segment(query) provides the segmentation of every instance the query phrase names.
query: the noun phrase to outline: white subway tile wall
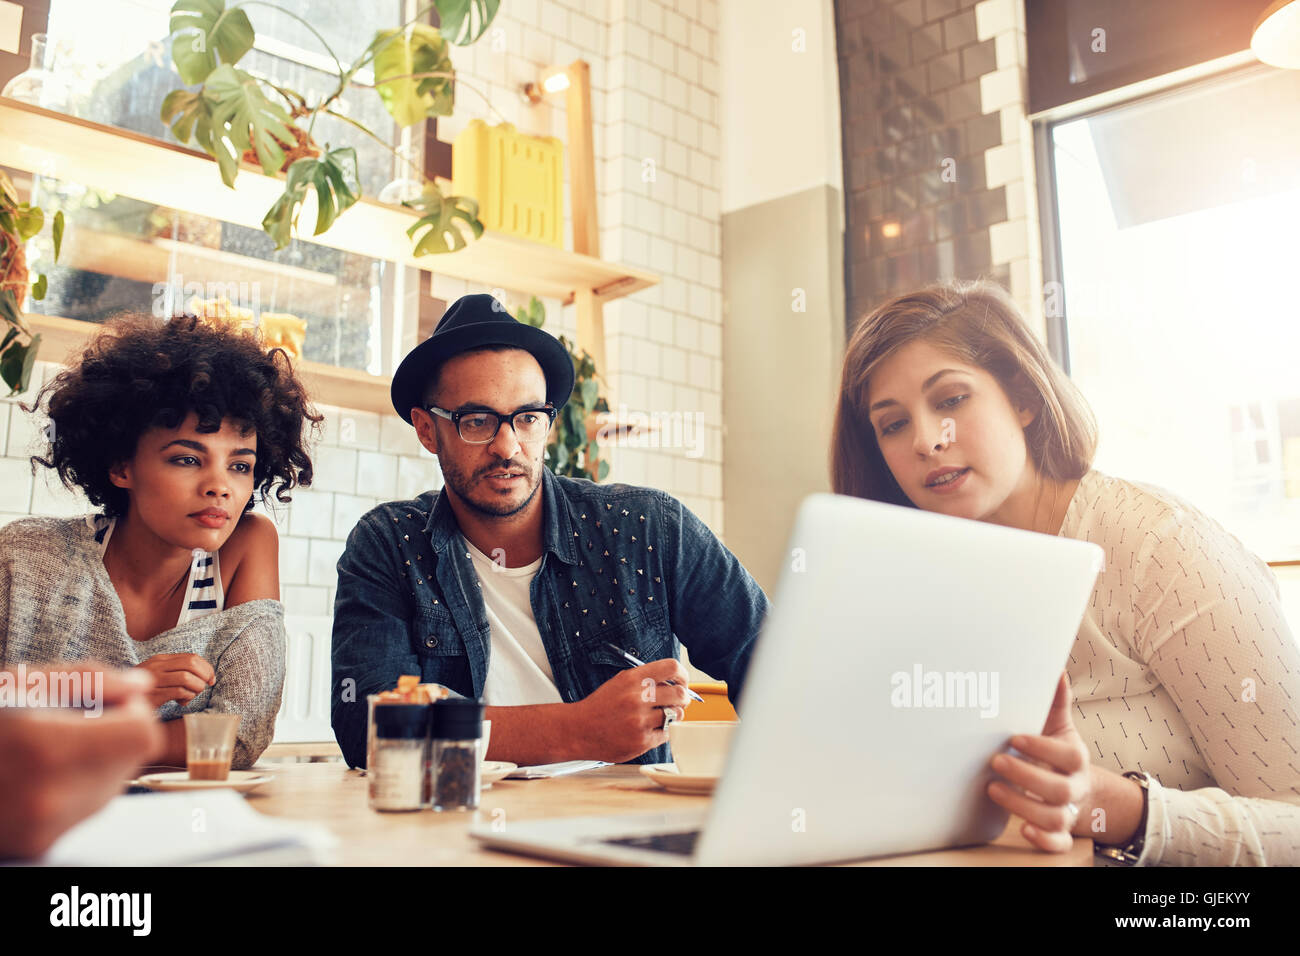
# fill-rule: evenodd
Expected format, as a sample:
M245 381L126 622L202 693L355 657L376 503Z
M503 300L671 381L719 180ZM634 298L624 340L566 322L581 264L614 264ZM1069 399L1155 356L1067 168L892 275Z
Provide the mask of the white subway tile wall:
M974 6L978 39L995 41L996 70L980 77L981 106L984 113L1000 112L1001 144L987 149L984 156L987 185L991 188L1005 184L1007 221L989 226L992 263L1009 265L1010 291L1018 306L1036 327L1043 328L1042 269L1032 137L1027 114L1027 63L1024 4L1016 0L982 0Z
M539 106L508 113L506 105L518 103L518 87L548 67L580 58L589 63L592 77L601 255L661 274L660 285L605 306L608 385L613 407L658 418L702 414L703 442L680 441L683 431L603 446L613 480L658 487L684 499L720 534L721 483L699 478L703 461L721 473L721 316L717 22L717 0L539 0L502 6L489 35L475 47L472 59L453 51L462 85L455 122L439 121L439 136L448 142L473 116L498 121L468 87L479 90L523 132L567 137L564 95L550 96ZM556 300L545 300L548 331L574 339L576 311ZM466 293L495 290L434 274L433 294L450 301ZM398 467L399 494L417 480L404 457ZM497 289L512 309L526 303L528 292ZM572 248L571 207L566 200L565 245Z

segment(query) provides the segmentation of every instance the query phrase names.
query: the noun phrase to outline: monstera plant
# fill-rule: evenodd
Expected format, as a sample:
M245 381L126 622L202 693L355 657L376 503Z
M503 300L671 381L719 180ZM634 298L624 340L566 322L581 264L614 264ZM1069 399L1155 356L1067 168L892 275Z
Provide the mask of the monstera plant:
M32 282L24 244L43 229L45 218L43 210L28 203L19 203L17 190L8 176L0 170L0 319L0 379L16 394L27 390L41 336L31 331L23 319L21 307L29 288L34 299L44 298L48 278L40 272ZM64 225L62 211L53 217L52 232L55 261L59 255Z
M580 352L562 334L558 340L568 351L575 370L574 386L569 400L556 419L550 440L545 450L546 464L556 475L589 479L595 481L603 480L609 473L609 462L599 459L599 448L591 424L599 412L609 413L608 401L600 394L599 376L593 358L584 350ZM516 313L519 321L540 329L545 322L545 308L536 296Z
M313 192L317 201L315 236L325 232L361 195L355 149L320 147L312 137L316 120L322 113L346 122L392 150L386 141L339 109L339 98L351 87L363 87L356 74L368 66L374 74L374 89L396 122L405 128L431 117L450 115L454 106L455 76L447 46L475 43L494 18L501 0L439 0L423 6L398 28L378 31L360 55L346 67L309 22L276 4L255 0L227 5L225 0L177 0L170 12L171 57L186 88L174 90L163 99L160 116L180 142L196 144L216 160L223 183L233 187L241 160L256 164L268 175L286 172L284 191L264 216L262 227L280 249L290 243L304 203ZM303 24L314 35L335 65L336 85L314 103L295 90L277 85L236 65L254 46L256 36L245 8L270 7ZM402 203L422 215L407 231L417 255L456 251L483 234L475 199L444 195L435 182L425 180L421 196ZM436 8L441 26L437 28L418 22Z

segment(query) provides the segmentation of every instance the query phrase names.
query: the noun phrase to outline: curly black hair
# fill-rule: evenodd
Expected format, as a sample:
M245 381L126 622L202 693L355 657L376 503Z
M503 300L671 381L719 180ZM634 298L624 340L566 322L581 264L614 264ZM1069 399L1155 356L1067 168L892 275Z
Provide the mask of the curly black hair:
M256 336L232 327L217 327L189 314L163 322L147 314L124 314L107 321L78 357L40 389L33 404L20 406L29 414L43 408L54 426L47 458L31 456L33 472L37 464L55 469L66 488L77 487L110 517L126 514L130 493L109 481L110 467L134 456L140 436L151 427L177 428L191 412L198 414L198 432L217 432L226 418L246 432L250 427L259 439L254 470L254 493L243 509L250 512L259 493L264 504L273 490L277 502L291 502L287 489L311 484L313 472L303 429L307 420L317 432L324 417L315 411L283 348L266 351Z

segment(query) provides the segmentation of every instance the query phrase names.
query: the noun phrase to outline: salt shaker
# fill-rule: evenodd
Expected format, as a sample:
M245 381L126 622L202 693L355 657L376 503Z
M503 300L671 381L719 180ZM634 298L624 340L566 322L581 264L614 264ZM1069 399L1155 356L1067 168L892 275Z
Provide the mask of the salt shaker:
M435 811L474 810L479 806L482 723L484 705L475 700L449 699L435 702L432 706L431 750L432 806Z
M407 811L424 809L428 804L429 797L426 788L426 767L428 759L430 704L380 703L373 706L374 751L368 764L369 804L372 809L382 811Z

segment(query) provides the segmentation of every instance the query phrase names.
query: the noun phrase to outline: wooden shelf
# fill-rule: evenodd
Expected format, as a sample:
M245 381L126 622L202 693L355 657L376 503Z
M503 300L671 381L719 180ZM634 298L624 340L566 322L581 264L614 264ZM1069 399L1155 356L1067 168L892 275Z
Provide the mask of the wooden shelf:
M366 372L297 359L294 366L315 402L373 412L383 415L395 415L391 400L391 378L372 375ZM70 355L80 351L89 339L101 326L97 323L26 312L24 318L30 328L42 336L38 360L65 363ZM605 424L621 438L641 431L634 422L622 419L616 412L607 413ZM592 435L596 427L593 423Z
M283 176L267 177L255 166L244 164L232 190L221 183L214 159L197 150L0 97L0 164L69 183L92 186L152 204L259 230L263 216L283 191ZM603 304L657 284L660 278L651 272L489 231L457 253L415 257L406 230L418 217L411 210L363 198L321 236L302 236L304 241L486 285L557 299L577 307L579 345L604 364ZM70 264L98 272L152 277L160 270L159 251L170 251L166 244L123 236L101 248L73 222L64 237ZM318 401L390 414L389 379L311 362L300 362L300 371ZM42 332L46 345L41 358L59 358L83 344L94 324L34 315L31 323ZM226 276L236 269L262 281L284 272L277 266L196 246L179 245L177 251L200 258L213 255L212 266ZM314 273L304 276L304 294L332 295L337 280Z
M67 231L58 265L152 284L167 282L172 272L173 254L176 258L176 272L193 280L238 276L237 283L258 283L260 306L269 312L319 315L337 314L339 296L348 289L368 296L370 290L344 286L336 275L297 267L161 237L143 238L79 227L74 224ZM187 299L179 307L189 307Z
M295 360L294 366L314 402L374 412L383 415L395 415L391 400L391 379L356 370L303 360ZM80 351L89 339L101 326L97 323L26 312L24 318L30 328L43 336L38 354L38 360L65 363L70 355Z
M0 97L0 164L56 179L102 188L146 202L260 230L263 216L283 190L283 177L267 177L256 167L244 163L233 190L221 184L214 159L199 151ZM453 254L415 257L405 231L417 218L413 211L363 198L321 236L301 236L306 241L470 281L561 299L566 305L590 296L597 302L609 301L657 284L660 278L650 272L492 232Z

